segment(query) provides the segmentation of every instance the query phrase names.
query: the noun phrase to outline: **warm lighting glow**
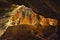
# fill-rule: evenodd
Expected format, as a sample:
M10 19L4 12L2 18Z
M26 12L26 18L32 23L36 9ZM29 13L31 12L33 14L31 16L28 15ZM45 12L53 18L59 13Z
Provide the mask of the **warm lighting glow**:
M48 18L43 17L45 16L39 15L37 13L33 12L34 11L30 8L26 7L23 5L21 6L19 6L16 8L11 12L10 11L9 18L6 19L6 20L9 19L8 20L4 25L4 22L3 22L5 30L4 28L4 30L0 30L0 36L3 35L7 28L11 26L15 26L23 24L30 25L31 25L36 28L37 30L34 30L38 32L36 33L43 35L45 33L42 32L43 28L45 28L47 25L49 28L50 24L52 26L56 26L58 22L56 19ZM5 22L5 18L4 20ZM39 27L40 27L41 28L39 28ZM38 29L37 29L37 28L38 28Z
M11 18L13 19L11 19L13 24L17 25L24 24L32 25L39 24L42 26L47 26L52 25L53 26L57 25L57 20L50 18L45 18L44 16L40 15L37 16L37 14L31 10L31 9L24 6L19 6L19 7L13 10L12 12L13 14ZM15 12L14 13L14 11L15 11ZM38 17L40 18L37 18Z

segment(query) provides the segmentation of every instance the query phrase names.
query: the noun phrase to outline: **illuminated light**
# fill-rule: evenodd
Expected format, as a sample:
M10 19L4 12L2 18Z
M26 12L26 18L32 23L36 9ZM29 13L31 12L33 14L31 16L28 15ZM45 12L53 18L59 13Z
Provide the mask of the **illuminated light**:
M26 15L24 19L23 18L21 24L29 24L29 20L28 19Z
M13 13L12 18L11 20L16 24L14 25L19 25L24 24L33 25L40 24L42 26L47 26L52 25L52 26L57 24L57 20L52 19L48 18L43 17L45 16L39 15L39 17L40 17L38 21L37 16L37 14L36 13L32 11L33 10L29 8L22 5L22 6L17 7L16 9L12 11L12 15ZM25 16L24 17L24 15L25 15Z
M39 18L39 20L37 19L37 13L33 12L30 8L27 7L27 8L25 6L19 6L12 11L11 13L11 15L8 22L6 24L5 26L6 26L6 30L9 26L16 26L16 25L27 24L27 25L33 25L35 28L38 28L39 25L38 24L40 24L42 27L37 30L36 30L38 32L39 35L43 35L42 29L43 30L43 28L45 28L45 26L48 26L49 27L50 24L51 26L56 26L58 22L56 19L46 18L44 16L41 15L39 15L40 18ZM4 32L1 32L0 37L5 31L3 30ZM29 11L29 13L27 13L27 15L26 15L26 11ZM24 12L25 16L23 17L23 12ZM29 10L26 9L29 9ZM38 25L38 26L37 26Z
M37 21L36 14L35 15L33 11L32 14L32 24L36 24Z
M58 22L56 19L53 19L49 18L49 24L53 26L56 26Z
M41 25L44 26L48 26L49 25L48 21L49 23L48 19L44 18L42 18L42 20L40 22Z
M15 14L12 18L13 22L14 21L20 17L20 13L16 13L18 14Z

